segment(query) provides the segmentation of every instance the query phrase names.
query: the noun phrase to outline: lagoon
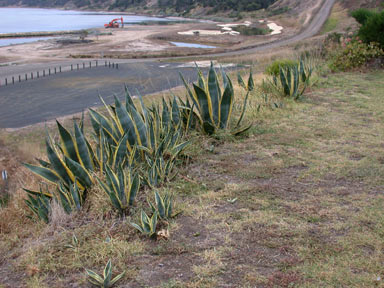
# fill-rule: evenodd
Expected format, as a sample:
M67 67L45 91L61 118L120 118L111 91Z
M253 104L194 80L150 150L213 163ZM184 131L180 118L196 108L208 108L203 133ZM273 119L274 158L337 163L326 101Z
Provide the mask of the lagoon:
M118 14L115 12L111 13L103 12L91 12L66 10L31 8L0 8L0 17L1 21L0 30L0 34L11 33L54 31L76 30L96 28L103 28L105 24L116 18L123 16L125 22L132 23L136 23L152 21L170 21L165 18L131 15Z
M176 42L169 42L172 44L178 47L196 48L210 49L211 48L218 48L215 46L206 45L194 43Z

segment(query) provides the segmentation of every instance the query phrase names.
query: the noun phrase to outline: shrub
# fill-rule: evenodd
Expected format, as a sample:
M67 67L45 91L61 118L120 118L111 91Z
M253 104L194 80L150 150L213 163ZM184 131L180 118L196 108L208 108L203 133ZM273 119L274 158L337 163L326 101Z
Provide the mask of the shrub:
M337 32L332 32L334 33L329 33L326 38L325 41L325 43L340 43L342 36L342 34Z
M372 16L368 17L364 24L363 24L359 30L358 35L365 43L377 42L380 46L382 48L384 48L384 11L380 13L374 13Z
M271 64L266 67L265 73L272 76L278 76L280 72L280 68L284 69L288 67L293 67L297 65L298 63L298 61L287 59L283 59L279 60L276 60Z
M372 17L372 16L376 13L372 11L367 9L361 8L352 12L351 15L357 22L363 25L367 22L368 18Z
M239 32L243 35L247 36L258 35L266 35L268 32L269 34L269 29L267 29L259 27L254 27L240 26L236 26L238 27L234 27L233 30Z
M331 70L336 71L345 71L357 68L366 65L368 61L372 59L377 58L384 55L384 53L377 43L371 43L367 44L362 42L358 37L354 38L341 39L341 46L344 48L338 52L331 57L330 66Z

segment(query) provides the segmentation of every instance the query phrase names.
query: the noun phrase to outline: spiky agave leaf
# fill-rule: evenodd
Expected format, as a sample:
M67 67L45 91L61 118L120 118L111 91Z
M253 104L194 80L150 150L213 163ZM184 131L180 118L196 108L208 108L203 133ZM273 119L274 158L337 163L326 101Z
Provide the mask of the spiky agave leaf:
M96 286L105 288L109 288L114 286L114 284L124 276L125 272L125 271L114 278L112 280L112 263L110 258L103 271L103 277L102 277L92 270L86 269L85 270L88 277L87 278L90 283Z
M74 183L76 177L81 190L90 187L93 183L93 179L89 171L93 171L94 167L93 158L93 151L90 151L89 144L78 125L75 122L74 127L75 132L74 136L58 122L57 123L61 141L61 145L56 145L53 141L48 133L46 139L46 149L49 162L45 161L38 161L41 163L42 167L30 164L23 164L30 170L47 181L56 184L61 181L65 183Z
M157 234L156 233L157 219L158 216L156 210L150 218L144 211L145 210L141 210L140 221L140 225L135 223L131 222L131 226L138 230L139 231L143 234L149 236L147 237L152 237Z
M122 273L113 278L110 282L110 287L111 287L125 275L125 271L122 272Z
M111 260L110 258L106 265L103 272L104 281L104 287L110 287L110 283L112 276L112 265Z
M155 205L153 205L149 200L148 202L154 214L156 211L157 213L160 218L165 220L173 217L172 212L172 208L173 196L168 193L164 193L166 194L162 197L157 190L154 192L155 196Z
M126 170L119 166L116 173L107 165L105 167L106 174L105 176L106 180L106 184L97 177L98 182L103 189L108 195L114 208L118 209L121 214L124 214L127 209L134 204L135 198L140 187L140 180L139 176L130 169Z
M200 69L198 69L198 84L192 84L193 89L190 88L183 77L181 77L187 90L188 99L191 99L195 106L198 113L198 117L196 117L200 122L202 129L206 134L211 135L215 133L217 129L227 129L230 122L231 115L234 102L234 90L230 79L226 74L222 68L221 72L223 80L224 91L222 92L218 78L212 62L208 74L207 81L206 83ZM254 84L252 75L252 71L250 73L247 86L239 74L238 78L239 84L245 88L248 92L254 90ZM244 107L238 123L241 122L245 111ZM243 107L247 106L247 96Z
M40 186L40 192L24 189L28 194L28 199L25 200L26 205L28 206L31 211L39 220L43 220L46 223L50 222L49 221L49 217L51 209L51 207L50 203L53 195L47 192L44 193Z

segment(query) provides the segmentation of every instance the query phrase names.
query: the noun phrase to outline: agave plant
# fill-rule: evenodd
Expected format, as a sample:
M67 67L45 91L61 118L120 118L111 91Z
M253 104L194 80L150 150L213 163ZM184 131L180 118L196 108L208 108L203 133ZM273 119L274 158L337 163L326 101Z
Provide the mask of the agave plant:
M231 118L233 105L234 105L234 92L232 83L230 79L224 71L222 71L223 89L220 86L217 74L211 61L211 66L206 80L198 67L198 82L192 84L192 89L190 87L182 76L181 77L187 90L187 94L197 111L198 120L202 129L206 134L211 135L215 133L219 129L228 129ZM238 129L237 133L243 132L249 129L250 125L242 129ZM252 73L250 73L249 80L248 82L253 83L252 77ZM243 117L238 122L238 127ZM246 106L246 101L243 106Z
M47 155L49 162L39 160L41 166L34 165L25 163L24 165L34 173L43 178L45 181L56 184L60 182L66 183L77 183L80 189L84 190L92 186L94 180L90 172L94 170L95 166L93 152L91 147L77 123L74 123L74 133L72 134L67 131L58 121L57 124L61 141L60 143L54 143L49 134L47 133L46 143Z
M52 193L48 191L43 192L24 189L28 194L29 198L27 204L34 214L38 215L44 213L48 209L36 207L48 207L49 200L53 199L59 203L67 213L80 209L84 202L87 190L93 185L94 180L91 173L98 167L94 160L94 153L91 146L83 133L83 119L79 125L74 121L74 131L72 134L58 122L57 123L60 139L59 143L54 142L48 133L46 139L46 148L48 161L37 159L41 166L25 163L23 165L47 182L56 185L57 193ZM41 219L48 223L49 218L45 216L37 216ZM41 212L36 214L36 209Z
M142 209L141 214L140 224L132 223L131 224L131 225L143 234L148 236L153 238L156 234L157 218L158 217L157 212L153 213L152 217L149 217Z
M170 193L166 193L164 194L166 195L162 196L157 192L159 191L155 191L155 204L152 204L149 200L148 202L154 214L156 212L159 217L164 220L170 219L175 215L171 214L173 213L173 195L168 194Z
M176 100L171 101L170 108L164 99L162 103L162 107L153 105L149 109L144 105L142 97L139 94L141 112L135 105L132 98L126 88L126 102L124 106L116 96L114 106L109 106L102 100L108 113L107 117L91 109L90 114L94 131L97 136L98 147L96 155L99 160L99 166L102 168L105 162L103 155L109 154L113 155L112 160L109 164L115 168L120 164L126 166L137 159L142 163L146 161L146 155L150 154L155 155L159 149L160 145L162 145L160 150L166 153L181 144L182 138L180 126L180 110ZM164 142L163 140L170 136L172 141ZM125 161L128 157L133 161ZM135 147L141 148L135 151Z
M74 184L66 184L60 181L57 185L57 192L50 192L47 187L44 192L41 186L39 191L35 191L23 188L28 194L28 198L26 201L27 205L33 213L41 220L47 223L49 222L49 215L51 208L51 201L55 201L60 204L66 213L69 214L75 210L80 210L83 205L85 199L85 195L84 191L80 190L75 180Z
M92 285L103 288L108 288L113 287L116 283L118 281L124 276L125 272L125 271L114 278L112 280L112 265L111 260L109 260L106 265L104 269L102 277L95 272L91 270L87 269L85 269L88 277L88 280Z
M176 158L172 158L164 159L161 155L155 159L151 158L152 157L147 157L147 164L144 168L142 173L146 184L150 187L156 187L163 183L170 181L178 174L176 173L172 173L176 162Z
M108 115L105 116L93 110L90 111L91 119L95 134L97 143L96 156L99 167L104 171L106 170L105 165L109 165L112 169L116 170L119 165L123 167L140 167L147 184L151 186L155 186L169 179L176 160L181 152L190 142L183 142L183 138L182 119L179 105L175 96L169 103L163 99L161 104L148 107L144 105L142 97L139 94L140 106L140 110L135 104L127 89L126 90L126 102L124 106L116 96L114 106L105 105Z
M72 236L71 243L69 244L64 245L65 248L76 250L80 247L80 243L78 239L74 233Z
M292 66L288 66L284 68L280 67L279 74L278 76L273 76L271 84L276 90L286 97L292 98L296 100L301 97L305 90L309 84L310 79L313 72L313 66L307 61L301 59L299 64Z
M124 214L129 207L133 205L135 198L140 187L140 181L139 176L130 169L124 170L121 165L117 170L117 173L113 172L111 168L107 165L105 170L106 174L106 183L102 182L98 177L98 181L100 185L109 196L113 207L119 210L120 214Z
M145 147L137 147L145 153L145 158L146 162L143 168L143 176L145 180L147 185L155 187L162 183L172 180L177 173L173 173L174 167L178 156L183 150L191 142L187 141L182 143L182 134L180 125L175 133L175 128L170 127L164 136L165 136L160 143L155 146L157 146L156 150L151 150Z
M43 221L46 223L50 222L49 221L49 217L51 209L51 203L52 195L48 192L43 191L42 187L40 185L40 191L32 191L27 189L23 189L28 193L28 199L24 200L26 204L32 212L38 219Z
M86 193L84 191L80 190L77 184L77 180L73 184L65 185L64 183L60 182L57 189L58 193L57 194L59 195L53 195L54 198L59 198L57 199L61 204L61 205L66 213L69 214L73 211L75 210L79 211L83 205L83 204L85 200Z

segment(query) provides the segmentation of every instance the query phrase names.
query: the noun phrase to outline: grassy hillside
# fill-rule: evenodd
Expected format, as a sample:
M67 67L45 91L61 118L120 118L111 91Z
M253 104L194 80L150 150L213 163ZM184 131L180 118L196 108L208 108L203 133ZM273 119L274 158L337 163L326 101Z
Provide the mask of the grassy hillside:
M2 134L1 152L9 162L12 180L10 186L13 198L8 206L0 209L0 283L5 287L63 287L74 286L87 287L84 268L90 268L100 273L108 259L112 259L114 275L126 271L125 277L118 283L132 287L319 287L374 287L381 282L384 241L382 237L384 196L380 193L384 177L382 145L384 127L383 72L330 74L326 69L315 86L298 102L276 98L268 100L262 97L258 89L251 94L245 120L254 124L248 137L235 138L223 135L215 138L194 135L192 145L188 150L189 160L172 183L162 187L159 191L170 191L176 194L175 209L182 213L169 222L170 239L155 241L139 235L128 223L137 219L134 213L121 220L110 213L103 194L91 198L92 207L70 215L54 215L54 220L48 225L28 219L20 186L31 186L37 180L17 162L32 161L33 157L44 155L43 128L37 128ZM64 248L72 243L73 234L79 242L71 248ZM244 96L240 87L236 86L236 94ZM254 78L258 84L262 74Z

